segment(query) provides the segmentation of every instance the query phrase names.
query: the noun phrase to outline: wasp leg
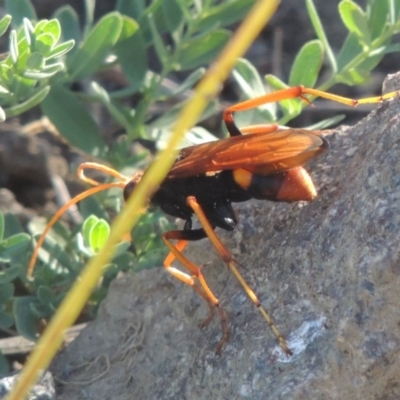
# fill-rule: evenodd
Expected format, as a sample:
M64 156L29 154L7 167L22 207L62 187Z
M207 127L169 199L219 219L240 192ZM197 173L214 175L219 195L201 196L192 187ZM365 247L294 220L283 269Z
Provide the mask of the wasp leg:
M236 136L248 133L238 128L234 122L233 117L233 112L248 110L269 103L277 102L293 98L299 98L311 105L311 101L307 96L311 96L311 98L319 97L354 107L363 104L380 103L384 101L389 100L399 95L400 91L395 91L379 96L357 99L352 99L315 89L302 86L295 86L273 92L245 101L236 104L228 108L224 112L223 119L228 130L231 136ZM271 124L272 128L267 125L264 125L265 133L271 132L271 130L275 124Z
M279 342L280 346L287 355L292 355L292 352L287 345L285 340L266 310L262 306L259 299L246 282L236 267L234 258L215 233L201 207L193 196L187 197L187 204L192 208L208 237L223 260L227 264L228 268L232 271L236 278L242 286L248 296L260 312Z
M188 233L194 231L176 231L165 232L162 236L164 242L169 249L170 253L165 260L164 263L165 269L176 278L190 286L206 301L210 310L209 316L200 323L200 328L205 327L212 319L214 315L214 311L216 308L220 318L222 337L217 346L216 354L220 355L222 348L229 339L229 333L226 315L220 306L219 301L214 295L205 280L200 268L183 255L182 250L187 246L187 240L183 239ZM192 274L190 275L170 266L175 258ZM175 246L170 240L178 240L178 242ZM200 284L200 285L195 281L197 280Z

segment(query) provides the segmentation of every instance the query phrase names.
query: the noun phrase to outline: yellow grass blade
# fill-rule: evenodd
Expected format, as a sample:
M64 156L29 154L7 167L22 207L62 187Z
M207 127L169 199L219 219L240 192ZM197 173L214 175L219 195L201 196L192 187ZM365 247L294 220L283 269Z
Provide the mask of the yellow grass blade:
M109 238L103 249L89 262L63 302L39 341L26 364L14 389L6 399L11 400L20 400L25 398L30 387L38 377L41 371L47 367L62 343L63 331L68 327L73 324L90 295L102 273L102 266L108 263L111 258L116 245L122 236L131 229L137 221L147 198L154 192L174 162L176 154L175 150L186 131L194 125L202 111L210 100L218 91L222 82L227 77L237 58L242 55L274 13L279 4L279 0L259 0L247 16L215 63L210 67L207 73L197 87L193 96L183 109L174 128L174 132L168 145L151 166L128 201L125 208L117 218L113 224Z

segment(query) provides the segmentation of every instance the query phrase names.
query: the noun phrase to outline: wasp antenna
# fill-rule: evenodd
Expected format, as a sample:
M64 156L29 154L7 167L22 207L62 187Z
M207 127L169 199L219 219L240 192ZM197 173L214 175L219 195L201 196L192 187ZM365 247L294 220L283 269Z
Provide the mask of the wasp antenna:
M125 186L125 182L113 182L111 183L99 184L96 186L87 190L76 196L61 207L49 222L46 226L45 229L39 238L37 242L30 260L27 273L28 278L31 278L33 273L34 268L38 255L40 249L44 242L46 236L49 231L65 212L68 208L82 200L94 194L111 188L118 187L123 189Z
M129 178L121 174L114 169L101 164L90 162L85 162L80 165L77 170L77 174L80 180L87 183L91 184L93 186L97 186L102 184L94 179L88 178L85 174L85 170L90 169L102 172L105 174L112 176L118 179L125 184L129 182Z

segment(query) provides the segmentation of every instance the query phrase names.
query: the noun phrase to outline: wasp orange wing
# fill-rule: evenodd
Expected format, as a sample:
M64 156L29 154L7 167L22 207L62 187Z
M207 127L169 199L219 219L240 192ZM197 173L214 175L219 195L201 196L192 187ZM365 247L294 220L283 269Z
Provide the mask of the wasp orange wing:
M265 134L256 133L232 137L199 145L188 147L181 150L177 160L169 173L167 178L184 178L196 175L225 170L241 168L260 175L267 175L288 170L303 165L310 159L319 154L327 148L327 142L317 133L302 129L284 129Z

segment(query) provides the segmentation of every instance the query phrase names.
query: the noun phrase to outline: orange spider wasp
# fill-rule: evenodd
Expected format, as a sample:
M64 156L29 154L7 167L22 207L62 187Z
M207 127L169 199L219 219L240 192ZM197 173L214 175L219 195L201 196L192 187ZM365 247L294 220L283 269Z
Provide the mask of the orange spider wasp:
M256 306L268 324L286 354L292 354L283 337L256 295L246 282L236 267L236 261L214 231L216 227L231 231L236 227L237 220L231 203L247 201L252 198L283 202L310 201L316 198L317 193L311 178L303 166L310 159L320 154L328 148L328 144L324 136L331 131L312 131L304 129L282 128L275 124L255 125L239 128L234 122L233 113L253 108L269 102L275 102L291 98L299 98L310 104L307 96L320 97L352 106L367 103L378 103L396 96L398 91L380 96L354 100L302 86L297 86L267 94L263 96L236 104L225 110L223 118L230 137L216 141L184 148L179 152L175 163L163 182L150 200L151 204L159 206L165 213L185 220L184 230L173 230L163 234L163 239L170 252L164 262L165 269L179 280L192 287L208 304L210 311L209 315L201 324L201 328L209 323L217 310L221 321L222 337L215 351L218 355L230 337L225 314L203 276L202 269L184 256L182 252L188 242L208 237L223 260L238 280L251 300ZM78 169L78 176L84 181L94 186L71 200L59 210L48 224L38 241L30 262L28 274L31 275L41 246L47 233L68 207L93 194L112 187L122 187L125 200L129 197L145 172L140 172L129 178L108 167L94 163L84 163ZM117 178L117 182L102 184L85 176L85 169L96 169ZM186 269L186 273L170 266L176 258ZM192 229L192 218L195 214L202 228Z

